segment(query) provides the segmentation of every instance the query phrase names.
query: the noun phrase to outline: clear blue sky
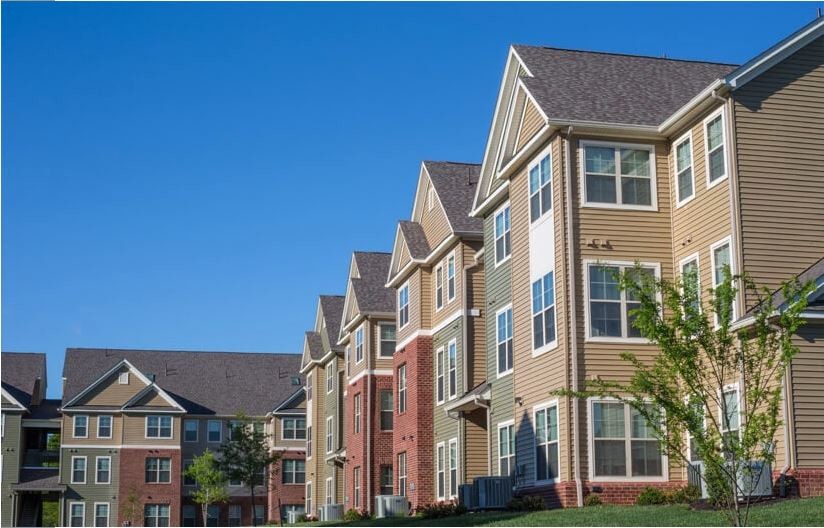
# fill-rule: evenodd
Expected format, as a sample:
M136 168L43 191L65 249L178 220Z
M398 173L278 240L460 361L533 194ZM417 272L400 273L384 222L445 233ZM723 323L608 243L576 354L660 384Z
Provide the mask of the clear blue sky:
M51 396L58 397L65 347L109 347L298 352L304 331L312 326L318 293L343 293L351 250L391 250L396 220L410 216L415 185L422 158L480 162L509 43L521 43L741 63L812 19L819 4L537 4L299 5L277 4L2 4L2 349L47 352Z

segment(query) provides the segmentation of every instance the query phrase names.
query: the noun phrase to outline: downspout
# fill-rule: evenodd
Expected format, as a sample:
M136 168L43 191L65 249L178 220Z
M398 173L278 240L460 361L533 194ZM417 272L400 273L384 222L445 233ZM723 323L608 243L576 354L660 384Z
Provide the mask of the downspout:
M366 327L370 329L368 336L367 349L366 375L364 377L366 381L366 400L367 404L366 425L366 458L365 462L366 480L366 488L367 492L365 508L368 512L372 513L372 505L369 499L372 493L371 482L371 472L372 456L371 447L372 427L371 423L372 413L371 389L372 377L370 373L372 354L372 343L373 333L371 329L371 323Z
M575 249L575 240L573 232L572 189L571 154L570 141L573 131L573 127L569 125L564 142L564 171L566 192L565 201L567 228L568 261L569 287L569 319L572 390L575 391L579 390L578 381L577 327L577 317L576 270L574 253ZM576 488L576 503L578 507L583 507L583 493L581 480L580 457L578 398L572 398L572 430L574 457L573 476Z
M472 264L464 264L462 272L463 287L462 290L463 322L462 327L462 345L463 363L462 373L463 389L465 393L469 391L469 357L468 326L470 322L470 312L468 290L468 271L477 266L477 260ZM458 462L463 461L461 465L460 463L462 478L460 483L466 483L466 462L465 458L466 434L465 418L464 413L459 413L459 422ZM463 247L461 250L463 260ZM473 353L473 362L475 357Z
M781 471L781 475L786 474L788 470L794 468L796 464L794 424L794 412L792 398L792 365L789 364L783 380L784 404L784 410L785 416L783 422L785 441L785 464Z

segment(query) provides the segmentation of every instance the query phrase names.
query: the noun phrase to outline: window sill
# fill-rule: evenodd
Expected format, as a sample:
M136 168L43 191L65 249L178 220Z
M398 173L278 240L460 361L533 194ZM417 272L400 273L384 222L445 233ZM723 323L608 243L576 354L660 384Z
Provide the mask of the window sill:
M557 339L553 341L542 346L537 349L532 350L531 357L536 358L558 348L558 344Z
M639 477L619 476L611 477L603 476L601 477L591 477L589 482L594 483L605 482L603 483L626 482L652 482L654 483L669 482L668 476L648 477Z
M685 206L691 202L695 199L696 195L695 191L693 191L693 194L689 197L681 201L677 201L676 204L676 209L679 209Z
M501 266L507 262L511 259L511 250L510 253L502 259L500 261L496 261L494 264L494 268L497 268Z
M581 205L581 208L600 209L620 210L635 211L658 212L658 208L657 205L648 206L638 205L632 205L614 204L606 203L586 202Z
M500 379L508 376L512 374L514 369L510 368L512 369L506 370L508 371L501 372L497 374L497 379Z
M596 343L619 344L641 344L652 345L653 343L649 339L633 337L629 338L617 337L585 337L585 343Z
M709 176L707 176L706 182L706 186L707 190L708 190L724 182L728 179L728 175L726 173L724 176L720 177L713 181L709 181Z

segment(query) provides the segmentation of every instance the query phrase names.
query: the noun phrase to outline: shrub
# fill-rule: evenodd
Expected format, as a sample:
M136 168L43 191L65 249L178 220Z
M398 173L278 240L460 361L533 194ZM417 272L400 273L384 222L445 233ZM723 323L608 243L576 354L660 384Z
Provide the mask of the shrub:
M695 486L690 485L680 488L668 494L668 502L672 504L691 504L698 501L701 497L701 489Z
M662 490L652 487L645 487L639 495L636 501L636 505L659 505L668 503L668 497Z
M360 510L352 508L344 513L343 520L346 522L355 522L365 520L367 520L371 518L370 514L365 510Z
M545 509L544 499L540 496L534 495L529 496L516 497L509 501L506 508L516 511L540 511Z
M423 519L434 519L465 514L467 510L465 506L454 502L440 502L418 508L418 512Z
M595 494L590 494L586 496L584 502L584 506L599 506L603 504L603 503L599 495Z

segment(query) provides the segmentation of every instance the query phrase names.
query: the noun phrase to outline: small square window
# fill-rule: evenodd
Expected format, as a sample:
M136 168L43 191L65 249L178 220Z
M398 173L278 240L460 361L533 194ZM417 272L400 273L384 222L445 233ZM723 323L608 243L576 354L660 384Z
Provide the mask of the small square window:
M118 383L122 385L128 385L129 383L129 373L127 372L123 372L119 374Z

